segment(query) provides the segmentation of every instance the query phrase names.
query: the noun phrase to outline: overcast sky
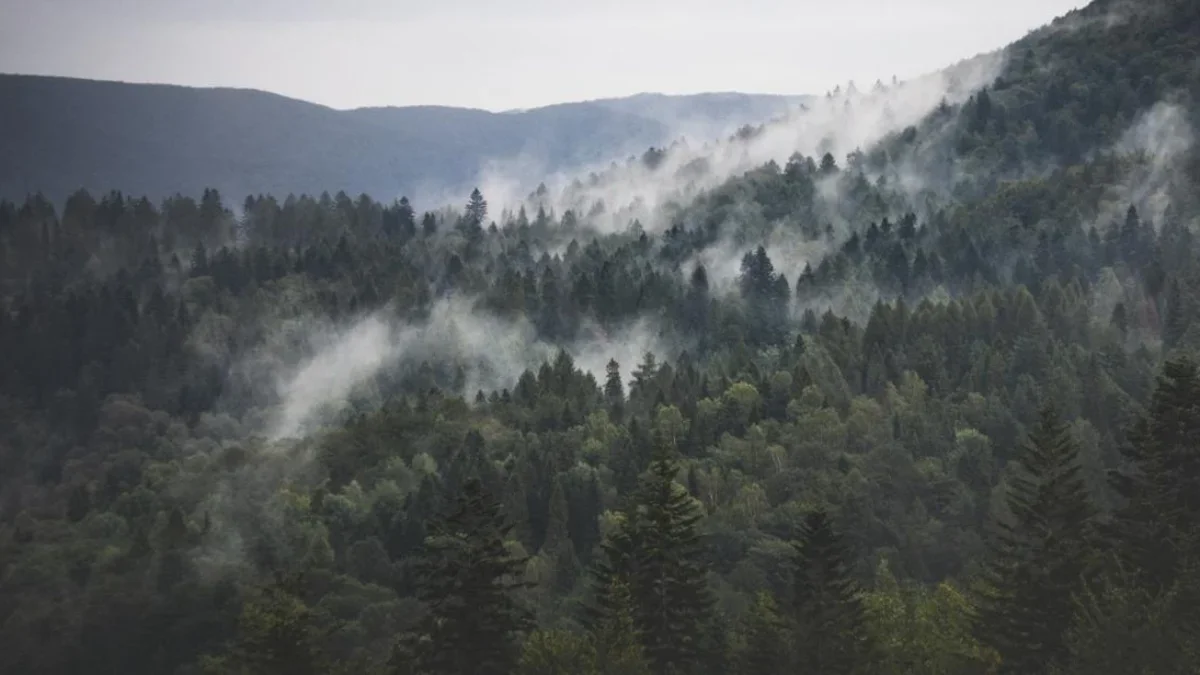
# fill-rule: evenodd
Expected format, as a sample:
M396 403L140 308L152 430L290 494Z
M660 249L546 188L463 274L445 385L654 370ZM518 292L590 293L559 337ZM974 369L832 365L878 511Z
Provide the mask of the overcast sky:
M475 0L9 0L0 0L0 72L74 76L127 81L258 88L339 108L381 105L444 104L500 110L653 91L672 93L736 91L771 93L821 93L851 79L867 84L896 75L904 79L1004 45L1085 2L1078 0Z

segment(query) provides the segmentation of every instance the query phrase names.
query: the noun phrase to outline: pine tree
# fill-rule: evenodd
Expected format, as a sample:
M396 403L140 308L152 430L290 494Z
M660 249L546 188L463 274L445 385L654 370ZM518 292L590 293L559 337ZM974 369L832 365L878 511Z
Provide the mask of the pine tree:
M635 599L635 615L648 659L654 672L663 675L672 672L691 673L699 658L698 638L711 610L712 602L704 569L699 560L700 544L696 528L700 515L694 501L683 487L675 482L678 466L673 456L674 450L661 442L658 453L651 464L649 474L640 489L634 525L638 532L635 568L631 584Z
M318 675L328 672L328 661L320 645L323 631L317 628L313 612L296 594L303 580L298 577L278 577L273 583L253 591L243 606L238 621L238 632L235 640L222 655L204 657L201 661L201 670L214 675L228 673L244 673L248 675Z
M737 653L737 672L741 675L772 675L785 672L788 663L787 642L785 626L779 614L774 600L767 593L760 593L745 619L742 629L742 643Z
M1178 357L1164 364L1146 417L1138 422L1130 434L1130 443L1123 451L1126 461L1125 470L1113 474L1113 487L1125 500L1113 523L1120 550L1132 568L1140 571L1144 582L1154 591L1170 586L1185 555L1200 550L1200 371L1189 357Z
M1024 444L1018 459L1021 468L1010 484L1006 500L1012 519L998 524L999 530L980 603L977 628L980 640L1000 654L1001 672L1025 675L1047 672L1052 665L1061 665L1066 654L1065 634L1071 625L1074 607L1073 595L1082 589L1090 564L1094 510L1081 475L1077 448L1068 428L1051 406L1042 408L1039 423Z
M840 675L863 672L867 664L869 647L862 606L849 571L849 554L835 530L828 514L821 509L807 515L800 540L795 544L797 557L793 588L792 618L796 634L793 644L795 648L794 658L797 671L826 675Z
M620 371L620 365L615 359L611 359L606 366L606 379L604 389L605 400L608 405L614 420L619 421L623 416L623 410L625 401L624 392Z
M1178 280L1174 278L1169 284L1166 305L1166 314L1163 323L1162 335L1164 346L1168 348L1174 348L1186 332L1189 326L1192 314L1188 310L1187 303Z
M397 672L410 672L422 675L507 675L513 671L520 656L519 637L533 625L529 612L517 602L515 591L525 585L518 581L525 561L511 556L504 545L512 526L505 523L499 503L486 491L476 478L465 483L451 513L431 525L431 532L422 555L414 567L418 580L418 598L426 604L427 612L415 633L405 636L392 660Z
M637 491L636 500L621 525L602 545L604 553L594 572L596 598L588 613L587 620L592 629L613 621L621 612L621 598L612 591L627 586L632 594L632 616L651 670L657 675L694 672L701 657L700 638L711 611L712 602L704 569L699 560L700 546L696 525L700 517L693 499L674 479L678 469L672 450L665 444L660 444L647 476Z
M553 561L555 585L560 592L567 592L574 586L578 562L575 556L575 548L569 537L568 520L568 506L561 479L555 478L553 484L549 504L546 532L541 550L543 554Z
M602 675L650 675L650 670L644 655L639 634L634 621L632 596L628 585L618 579L610 578L607 586L603 588L601 594L605 600L605 611L592 625L590 631L596 654L597 674Z

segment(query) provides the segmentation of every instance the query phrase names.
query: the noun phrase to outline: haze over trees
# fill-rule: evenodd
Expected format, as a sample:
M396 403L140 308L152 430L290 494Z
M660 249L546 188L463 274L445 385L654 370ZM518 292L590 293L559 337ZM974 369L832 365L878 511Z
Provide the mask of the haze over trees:
M960 103L935 104L921 120L847 156L796 152L652 209L602 201L575 185L560 195L541 185L517 205L469 188L457 208L344 194L231 196L215 189L156 200L114 191L0 203L0 673L501 673L518 675L1007 674L1195 673L1200 512L1200 241L1200 68L1200 4L1179 0L1146 3L1098 1L1011 46L995 79ZM593 182L673 170L673 147L658 147ZM852 115L869 107L870 91L830 93ZM737 134L728 148L773 134L768 125Z

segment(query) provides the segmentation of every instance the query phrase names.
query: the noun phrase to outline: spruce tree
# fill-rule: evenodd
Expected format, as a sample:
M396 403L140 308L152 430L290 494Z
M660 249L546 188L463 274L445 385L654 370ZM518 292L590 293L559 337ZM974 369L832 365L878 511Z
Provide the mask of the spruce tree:
M801 538L795 545L797 556L793 587L792 617L796 637L793 641L796 670L824 675L840 675L863 672L868 663L869 647L863 612L856 585L850 577L849 554L826 512L818 509L807 516Z
M599 675L650 675L650 670L644 654L634 618L634 605L629 586L623 581L609 576L608 585L598 594L603 597L604 608L601 613L594 615L596 620L590 625L590 634L596 653L596 669Z
M568 592L574 587L578 563L568 529L568 507L561 478L554 478L549 505L547 525L541 553L552 562L554 569L554 587L561 592Z
M698 641L703 625L709 617L712 604L705 572L700 560L701 548L696 526L701 516L694 501L684 487L675 482L678 465L673 456L674 450L661 442L648 475L640 490L635 523L641 545L636 554L636 568L632 583L635 600L635 617L642 633L646 653L654 672L659 674L692 672L701 656Z
M1155 592L1170 586L1184 557L1200 550L1200 373L1195 362L1187 357L1178 357L1165 363L1146 416L1136 424L1129 435L1129 444L1124 448L1125 468L1113 474L1113 487L1125 500L1114 521L1119 548L1130 568L1139 571L1145 584Z
M314 613L298 595L304 580L297 576L286 577L277 574L274 582L253 590L244 602L237 624L237 636L224 653L202 657L200 664L203 673L241 673L249 675L320 675L329 672L330 663L320 644L327 631L318 628Z
M524 585L518 581L526 561L511 556L504 545L511 528L505 521L498 501L486 491L477 478L466 481L451 513L431 524L424 552L414 567L418 578L418 597L427 606L427 612L415 633L404 637L393 660L397 671L425 675L506 675L514 670L520 656L519 639L532 625L531 615L515 598L515 591Z
M613 597L612 590L627 585L632 593L633 619L651 669L657 675L696 672L702 653L700 639L713 603L700 557L700 543L696 527L700 517L695 503L684 487L674 481L678 466L668 445L660 442L658 451L630 509L620 527L606 539L595 573L596 600L589 609L587 621L594 628L611 621L620 612L620 597Z
M980 640L995 649L1001 659L1001 672L1025 675L1048 672L1051 667L1061 665L1066 655L1065 634L1072 624L1075 594L1082 589L1090 564L1094 510L1081 475L1077 448L1069 429L1051 406L1042 408L1038 426L1031 432L1018 457L1020 469L1008 487L1007 504L1012 518L999 524L993 552L981 597L977 628Z
M745 619L742 628L742 642L737 652L737 674L742 675L772 675L785 672L788 662L787 642L784 624L778 612L776 604L769 594L760 593Z
M614 421L620 421L623 417L625 399L623 386L620 373L620 365L615 359L611 359L606 366L606 380L604 388L605 401L608 405Z

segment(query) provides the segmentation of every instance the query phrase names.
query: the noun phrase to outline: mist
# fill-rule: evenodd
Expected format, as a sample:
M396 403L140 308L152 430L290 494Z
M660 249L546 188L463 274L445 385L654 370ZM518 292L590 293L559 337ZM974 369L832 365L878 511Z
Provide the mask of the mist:
M1005 62L1005 53L997 51L975 57L940 71L912 80L851 84L797 104L785 115L726 138L696 138L679 129L664 154L652 167L640 160L642 149L636 157L620 157L576 171L552 173L533 156L525 155L513 160L493 161L481 167L477 183L494 207L516 209L519 205L542 206L561 212L572 208L581 219L600 204L605 214L583 220L599 232L622 232L633 219L639 220L648 232L658 231L670 224L661 208L672 203L682 203L734 177L772 161L782 165L795 153L819 159L828 152L841 164L850 152L869 149L874 143L921 121L941 103L960 104L997 77ZM545 184L551 197L546 200L530 200L531 194L539 184Z
M424 364L440 364L451 369L461 368L465 378L460 392L468 398L477 391L490 392L513 387L521 373L553 359L561 348L573 357L577 367L602 381L608 361L615 358L628 371L648 350L661 357L674 358L683 348L684 341L672 337L649 316L610 332L589 321L580 326L577 339L559 345L539 339L535 326L526 318L510 319L499 317L477 307L471 298L453 297L436 301L425 320L409 322L396 318L388 308L359 319L342 330L332 330L315 320L310 334L300 339L308 355L293 365L258 363L258 379L275 382L275 399L265 436L273 442L305 437L334 422L360 398L367 406L381 404L381 397L371 386L377 375L411 373Z

